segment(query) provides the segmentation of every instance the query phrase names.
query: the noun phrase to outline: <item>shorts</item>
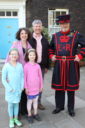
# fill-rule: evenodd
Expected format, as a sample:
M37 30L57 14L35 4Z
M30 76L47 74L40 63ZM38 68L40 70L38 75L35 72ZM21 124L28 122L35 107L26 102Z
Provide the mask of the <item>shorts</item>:
M27 95L27 99L33 99L37 97L38 96L40 95L38 94L34 95Z

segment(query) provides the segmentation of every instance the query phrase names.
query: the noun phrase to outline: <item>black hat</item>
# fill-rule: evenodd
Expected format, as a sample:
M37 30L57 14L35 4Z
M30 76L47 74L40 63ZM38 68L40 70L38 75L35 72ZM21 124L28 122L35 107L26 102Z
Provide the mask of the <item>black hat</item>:
M58 23L69 23L70 21L70 15L59 15L61 16L57 16L56 21Z

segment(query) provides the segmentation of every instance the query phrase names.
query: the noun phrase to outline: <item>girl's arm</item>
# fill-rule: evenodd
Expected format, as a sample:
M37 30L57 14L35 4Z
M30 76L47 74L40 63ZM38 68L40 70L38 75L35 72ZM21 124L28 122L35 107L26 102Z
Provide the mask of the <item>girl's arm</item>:
M26 90L27 86L27 66L24 66L24 87Z
M7 77L8 73L7 69L7 65L4 65L3 69L2 70L2 82L6 89L6 90L11 91L13 90L10 86L8 82L7 81Z
M24 75L23 66L21 64L21 92L24 88Z
M25 64L24 69L24 84L25 92L28 96L28 92L27 81L27 74L28 76L27 71L27 66Z

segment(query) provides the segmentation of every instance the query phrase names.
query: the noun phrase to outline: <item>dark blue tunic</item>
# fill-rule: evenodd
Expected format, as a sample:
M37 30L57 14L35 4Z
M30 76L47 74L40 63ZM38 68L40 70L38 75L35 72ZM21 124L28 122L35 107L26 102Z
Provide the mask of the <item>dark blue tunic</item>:
M79 67L79 62L75 61L74 62L75 56L76 55L81 56L85 56L85 40L83 36L79 33L74 31L69 31L71 32L65 33L59 32L54 34L51 41L50 45L49 54L49 55L51 59L53 55L56 55L56 59L53 73L52 80L52 88L56 90L61 90L74 91L78 89L79 87L79 80L80 76Z

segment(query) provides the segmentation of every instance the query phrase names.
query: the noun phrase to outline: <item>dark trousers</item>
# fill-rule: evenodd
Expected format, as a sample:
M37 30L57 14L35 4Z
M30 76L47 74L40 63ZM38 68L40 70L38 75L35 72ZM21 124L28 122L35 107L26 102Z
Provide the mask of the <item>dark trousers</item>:
M56 108L62 108L60 109L64 108L65 102L65 91L55 91L55 100ZM75 91L67 91L67 96L68 98L67 103L68 111L69 111L74 109L75 99Z
M38 102L38 104L41 104L42 92L40 92ZM44 80L45 68L41 68L43 80Z
M19 106L19 114L20 114L24 115L27 114L27 97L25 93L25 90L24 90L21 95L21 100Z

